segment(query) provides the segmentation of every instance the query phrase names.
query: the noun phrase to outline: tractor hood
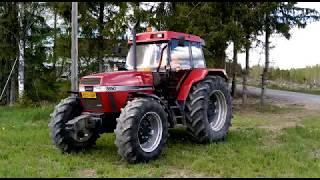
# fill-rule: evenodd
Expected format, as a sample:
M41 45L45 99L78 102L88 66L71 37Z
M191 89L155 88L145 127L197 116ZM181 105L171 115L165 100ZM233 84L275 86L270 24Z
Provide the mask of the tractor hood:
M152 72L131 71L119 71L115 72L110 72L94 74L87 76L82 77L80 81L80 86L87 85L96 86L100 85L101 86L152 86L153 84L153 79Z

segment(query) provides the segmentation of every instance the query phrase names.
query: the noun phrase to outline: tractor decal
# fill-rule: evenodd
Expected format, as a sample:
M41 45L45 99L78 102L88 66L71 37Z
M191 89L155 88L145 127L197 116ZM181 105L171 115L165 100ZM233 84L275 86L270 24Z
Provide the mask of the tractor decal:
M91 91L94 92L112 92L129 91L134 91L149 90L153 90L153 86L80 86L79 88L79 92Z

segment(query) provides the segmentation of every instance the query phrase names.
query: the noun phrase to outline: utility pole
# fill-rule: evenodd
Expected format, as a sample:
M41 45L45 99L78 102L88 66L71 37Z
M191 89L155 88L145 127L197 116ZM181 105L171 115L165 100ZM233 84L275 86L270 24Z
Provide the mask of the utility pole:
M24 49L24 32L25 32L23 24L24 12L24 2L19 2L18 5L18 17L20 30L19 37L19 42L18 46L19 50L19 57L18 76L18 86L19 98L22 98L24 93L24 66L25 68L24 59L25 54Z
M72 16L71 20L72 28L72 38L71 57L72 61L71 66L71 91L78 91L78 37L77 39L78 31L78 3L76 2L72 2L72 13L71 11Z

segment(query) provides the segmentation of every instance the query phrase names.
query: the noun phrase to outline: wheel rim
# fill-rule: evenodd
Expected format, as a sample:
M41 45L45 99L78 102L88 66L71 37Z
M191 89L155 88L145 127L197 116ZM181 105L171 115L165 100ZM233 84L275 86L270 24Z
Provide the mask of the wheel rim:
M225 123L226 119L227 112L227 108L226 99L223 93L219 90L216 90L211 93L209 102L208 103L208 109L207 111L208 119L210 126L213 131L217 131L221 130Z
M153 112L147 112L141 119L138 129L138 136L139 144L142 150L146 152L151 152L155 150L158 146L160 143L162 135L162 131L163 131L161 119L159 115L157 113Z

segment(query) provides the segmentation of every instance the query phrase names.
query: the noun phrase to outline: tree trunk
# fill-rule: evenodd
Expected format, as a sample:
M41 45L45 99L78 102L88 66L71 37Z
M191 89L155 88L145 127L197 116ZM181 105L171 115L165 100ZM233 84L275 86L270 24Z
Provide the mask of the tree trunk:
M6 105L10 104L10 89L8 86L6 89Z
M13 72L11 79L10 86L9 85L10 89L10 100L9 104L10 106L14 105L14 104L16 101L16 82L17 78L16 77L16 73L14 69ZM14 60L12 63L12 66L14 66Z
M23 97L24 89L24 52L24 33L23 20L24 12L23 14L24 9L24 5L22 4L25 2L20 2L22 3L18 3L18 13L19 27L20 33L18 45L19 51L19 58L18 75L18 86L19 98L21 98Z
M237 64L237 45L235 41L234 40L233 46L234 44L233 51L233 69L232 74L233 72L232 77L233 77L232 81L231 94L232 98L233 97L235 96L236 86L236 74L237 76L236 72L237 68L236 70Z
M10 104L10 93L11 83L10 86L8 85L7 84L8 87L6 87L6 105ZM6 63L7 67L7 70L8 68L10 73L10 68L9 63ZM9 77L9 74L8 75ZM5 89L5 86L4 87Z
M14 104L16 100L16 87L15 83L16 83L14 76L11 78L10 87L10 101L9 105L11 106L14 105Z
M214 64L215 68L220 68L224 69L226 64L225 57L226 59L225 49L218 49L215 51L214 58Z
M266 89L267 81L268 77L267 76L269 65L269 41L270 35L269 18L267 14L266 17L266 22L265 27L266 25L265 43L265 66L263 70L262 76L261 87L261 94L260 105L263 106L265 102L264 103L265 99L264 98Z
M246 38L247 43L245 49L246 56L246 60L245 65L246 63L245 69L243 75L243 91L242 98L242 102L245 106L247 103L247 96L248 92L247 85L247 81L249 74L249 54L250 46L249 35L247 35Z
M99 35L98 39L99 45L98 57L99 65L99 72L104 72L104 68L103 53L104 48L103 47L103 34L102 36L103 26L104 10L104 2L100 2L99 5L100 5L99 20Z

